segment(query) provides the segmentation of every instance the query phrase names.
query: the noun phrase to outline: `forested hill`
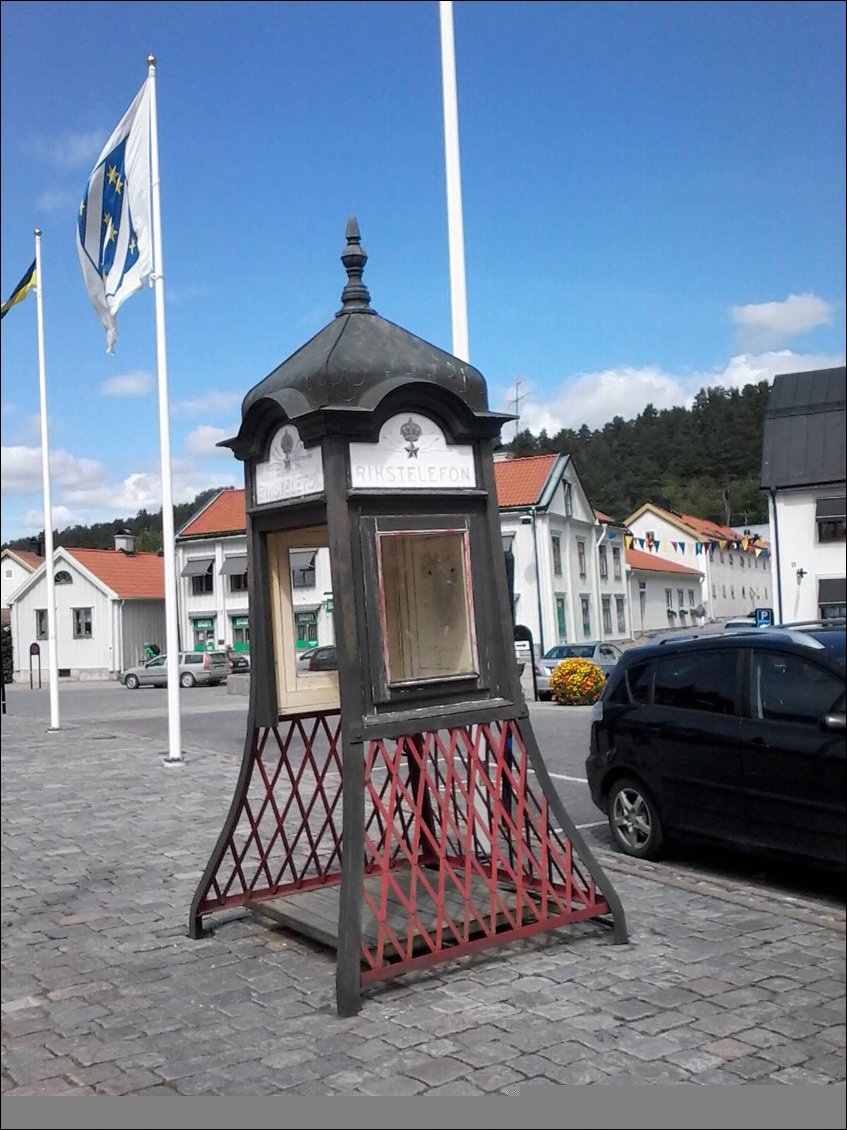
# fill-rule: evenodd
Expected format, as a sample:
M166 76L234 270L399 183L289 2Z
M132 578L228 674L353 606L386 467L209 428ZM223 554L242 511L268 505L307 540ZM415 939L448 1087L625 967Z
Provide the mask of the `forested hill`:
M150 512L143 508L133 518L122 518L89 526L77 525L54 532L54 544L80 548L113 548L115 533L126 528L135 535L135 549L140 552L149 551L156 552L162 548L162 511ZM220 486L200 492L192 502L174 505L174 525L177 532L196 511L218 493ZM4 548L32 550L36 548L32 538L21 538L4 543ZM43 546L37 551L43 553Z
M739 527L767 521L767 502L759 487L763 426L770 388L768 381L738 389L711 388L700 390L691 409L675 408L659 411L649 404L634 421L616 417L601 429L563 430L553 436L522 431L508 447L517 455L570 453L593 506L621 521L647 500L680 512ZM126 528L135 534L138 551L159 551L162 543L161 512L140 511L132 518L122 518L89 526L73 526L55 533L55 544L89 548L112 548L115 531ZM221 489L217 487L199 493L192 502L175 506L175 529L179 529L189 517ZM4 543L12 548L33 549L31 537Z
M759 486L764 419L771 386L765 381L739 389L710 388L699 391L690 410L680 407L659 411L649 404L635 420L625 421L619 416L600 429L564 429L555 435L520 433L509 447L518 456L555 453L570 454L593 507L621 521L647 501L678 511L736 527L767 521L767 501Z

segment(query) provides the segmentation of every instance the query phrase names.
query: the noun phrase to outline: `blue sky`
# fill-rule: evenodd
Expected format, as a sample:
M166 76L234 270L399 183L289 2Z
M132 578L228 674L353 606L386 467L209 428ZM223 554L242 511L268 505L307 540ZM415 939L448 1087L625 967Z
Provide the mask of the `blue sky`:
M153 293L138 292L119 311L117 352L111 357L83 284L75 244L76 209L101 147L144 82L148 52L156 56L173 482L177 502L215 485L243 485L242 466L214 443L236 433L243 394L334 317L345 277L339 259L347 216L357 215L369 258L365 277L377 312L444 349L452 346L438 3L374 3L44 3L4 0L2 47L2 298L6 299L34 257L33 228L42 228L46 363L55 526L110 519L161 505ZM843 3L517 3L456 0L454 11L470 353L487 380L492 407L507 408L520 379L522 427L577 427L685 402L704 384L739 385L785 372L845 362L845 24ZM2 320L3 539L36 533L42 526L35 298L32 294Z

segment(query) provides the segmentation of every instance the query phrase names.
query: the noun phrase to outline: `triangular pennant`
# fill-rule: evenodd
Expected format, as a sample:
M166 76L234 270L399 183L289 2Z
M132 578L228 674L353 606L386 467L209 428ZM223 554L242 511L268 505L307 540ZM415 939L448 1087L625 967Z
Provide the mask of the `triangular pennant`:
M655 550L658 551L661 545L661 543L659 540L655 540L654 545Z
M728 543L726 540L721 539L718 544L719 544L721 550L726 550Z
M671 544L676 552L677 548L678 550L678 542L674 541L671 541Z
M695 555L702 555L703 551L703 545L700 541L695 544Z
M686 543L684 541L680 541L679 544L680 550L684 555L685 551L685 547Z
M749 544L749 538L743 538L741 543L742 549L746 552L748 548Z
M632 535L625 535L625 546L628 550L631 546L633 541Z
M639 538L638 543L641 549L643 550L645 546L645 539L643 538Z
M759 548L755 548L754 551L756 558L760 557L763 551Z

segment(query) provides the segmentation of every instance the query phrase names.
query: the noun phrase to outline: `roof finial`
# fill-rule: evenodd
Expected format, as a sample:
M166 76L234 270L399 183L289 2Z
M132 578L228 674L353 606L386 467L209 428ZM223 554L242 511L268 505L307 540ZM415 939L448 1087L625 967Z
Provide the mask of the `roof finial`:
M345 235L347 243L340 256L348 275L348 281L342 293L342 308L335 316L340 316L354 312L365 313L376 313L370 307L370 293L361 279L368 256L361 244L361 238L358 223L355 217L350 217L347 222Z

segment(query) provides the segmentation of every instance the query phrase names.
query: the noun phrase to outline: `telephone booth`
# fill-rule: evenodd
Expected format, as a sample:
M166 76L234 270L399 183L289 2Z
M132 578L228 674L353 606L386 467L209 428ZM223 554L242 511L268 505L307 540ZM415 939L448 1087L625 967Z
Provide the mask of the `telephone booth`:
M420 968L592 918L623 943L627 930L620 901L561 804L540 756L521 689L494 479L493 447L507 416L489 411L485 381L476 369L377 315L361 275L367 259L355 220L350 220L341 257L348 277L336 318L246 395L239 434L225 443L245 465L251 641L251 685L244 759L228 816L192 902L189 932L198 938L217 911L240 905L335 949L337 1012L354 1014L368 985Z

